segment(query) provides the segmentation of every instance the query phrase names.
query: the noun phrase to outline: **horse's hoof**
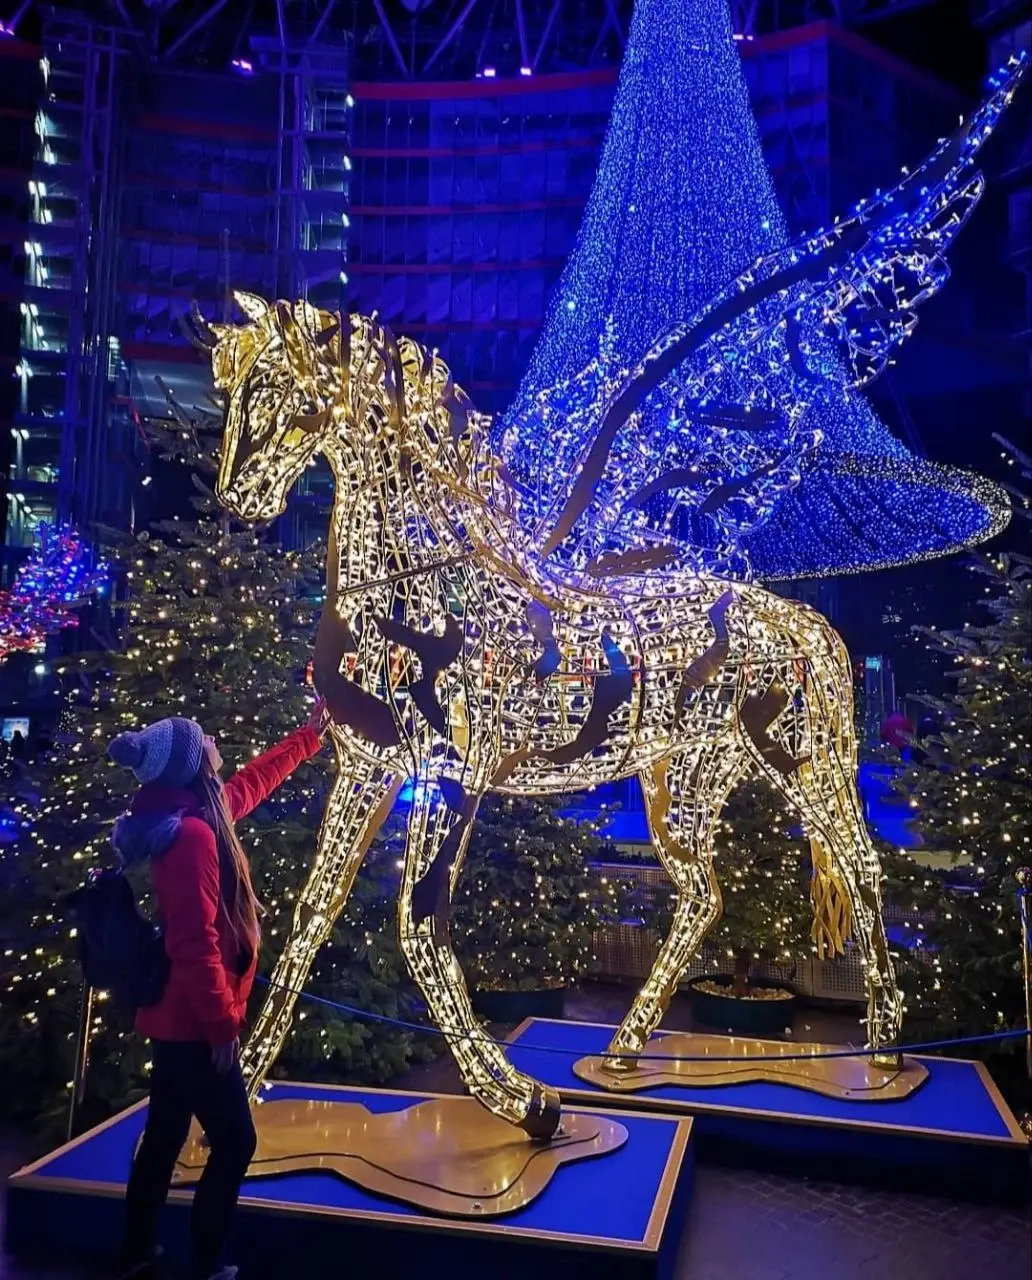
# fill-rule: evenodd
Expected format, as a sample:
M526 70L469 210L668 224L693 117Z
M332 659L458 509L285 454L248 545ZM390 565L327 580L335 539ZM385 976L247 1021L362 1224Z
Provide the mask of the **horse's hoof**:
M601 1068L605 1073L612 1075L629 1075L639 1070L638 1056L620 1052L618 1056L607 1056L602 1059Z
M559 1094L555 1089L535 1082L533 1097L527 1115L519 1125L533 1141L543 1143L550 1141L559 1132L561 1119L561 1104Z
M897 1071L902 1070L903 1066L903 1058L901 1054L894 1052L876 1053L872 1054L870 1059L871 1065L883 1069Z

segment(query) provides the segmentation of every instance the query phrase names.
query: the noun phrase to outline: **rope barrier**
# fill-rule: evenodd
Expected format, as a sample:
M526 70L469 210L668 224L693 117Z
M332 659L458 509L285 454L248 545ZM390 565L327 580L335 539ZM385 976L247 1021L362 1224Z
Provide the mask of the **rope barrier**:
M851 1048L821 1052L778 1055L748 1055L748 1062L786 1062L925 1052L961 1046L1030 1038L1032 1030L1027 1028L973 1036L947 1039L928 1042L870 1048ZM522 1051L558 1054L578 1058L588 1056L648 1062L718 1063L741 1064L743 1057L722 1057L710 1055L680 1056L640 1053L604 1053L587 1055L580 1049L499 1041L489 1036L462 1033L451 1038L508 1050L516 1047ZM363 1010L303 991L294 989L259 976L257 982L352 1017L416 1032L447 1037L448 1033L441 1029Z

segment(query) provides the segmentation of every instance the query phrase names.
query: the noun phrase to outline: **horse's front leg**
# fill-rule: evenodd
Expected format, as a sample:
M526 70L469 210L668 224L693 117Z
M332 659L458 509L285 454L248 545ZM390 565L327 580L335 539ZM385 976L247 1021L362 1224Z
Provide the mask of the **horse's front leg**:
M636 1055L644 1051L690 962L698 954L707 933L721 915L722 901L713 866L713 831L728 794L751 762L731 734L723 734L699 753L669 758L641 776L651 837L656 853L674 885L676 895L673 919L649 976L613 1038L604 1067L613 1073L633 1071L637 1066Z
M467 791L457 782L446 779L418 790L410 814L399 908L399 939L411 974L422 990L435 1023L447 1039L465 1085L483 1106L542 1142L554 1135L561 1119L558 1094L514 1069L501 1050L481 1029L472 1008L464 977L453 952L449 929L452 873L463 859L483 788Z
M251 1101L255 1100L290 1030L298 994L306 982L318 950L327 939L345 903L369 845L389 814L403 779L403 773L341 756L337 775L329 797L318 839L314 863L296 904L290 931L271 978L271 986L243 1052L242 1063Z

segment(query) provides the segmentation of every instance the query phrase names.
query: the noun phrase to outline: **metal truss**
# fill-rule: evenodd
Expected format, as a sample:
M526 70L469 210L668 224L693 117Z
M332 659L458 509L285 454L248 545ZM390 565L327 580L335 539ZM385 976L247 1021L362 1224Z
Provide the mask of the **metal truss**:
M616 63L621 57L633 7L632 0L67 0L56 8L76 10L93 19L135 33L148 56L206 66L225 65L246 54L251 36L271 37L295 48L327 39L352 43L351 65L358 76L409 79L522 75ZM735 28L741 35L755 35L820 18L830 18L846 25L861 25L932 2L928 0L732 0ZM45 7L40 0L0 0L0 19L8 29L33 38Z

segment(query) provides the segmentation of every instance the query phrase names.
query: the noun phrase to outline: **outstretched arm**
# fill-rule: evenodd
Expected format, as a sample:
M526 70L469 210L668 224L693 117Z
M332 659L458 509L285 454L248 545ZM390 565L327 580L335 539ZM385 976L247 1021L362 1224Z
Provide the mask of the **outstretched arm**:
M283 740L238 770L225 784L226 794L234 822L247 816L287 779L299 765L316 754L321 747L327 722L325 706L320 699L307 723L291 733Z

